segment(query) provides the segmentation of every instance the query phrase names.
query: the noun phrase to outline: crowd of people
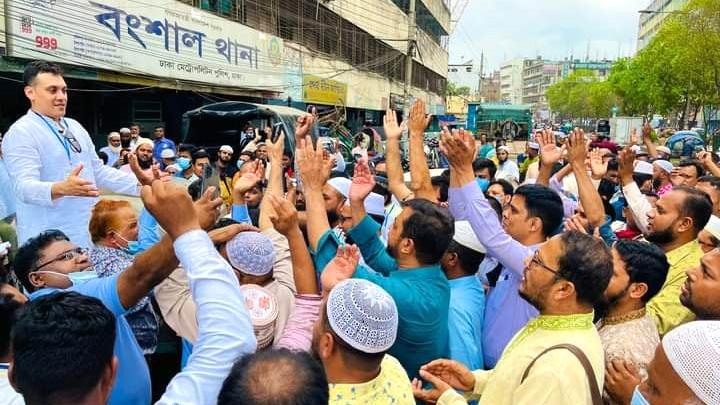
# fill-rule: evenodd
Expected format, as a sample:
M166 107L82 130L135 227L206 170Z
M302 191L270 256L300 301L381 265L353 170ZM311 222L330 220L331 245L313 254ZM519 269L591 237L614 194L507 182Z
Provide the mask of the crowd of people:
M98 152L83 125L65 115L69 97L60 66L37 60L24 69L25 91L31 109L5 132L0 163L0 259L0 404L417 404L720 404L720 156L706 150L673 163L668 149L653 142L649 125L621 147L577 129L560 137L550 129L536 131L517 164L512 146L492 144L465 131L444 129L439 142L443 160L450 166L441 176L431 177L424 151L425 131L430 121L422 101L416 101L402 126L392 110L384 114L384 154L358 153L350 174L342 155L313 140L314 114L301 115L294 128L295 150L286 150L286 135L245 128L239 145L224 145L215 151L201 145L175 144L160 126L153 129L154 141L143 137L137 124L112 132ZM411 182L405 183L399 138L408 130Z

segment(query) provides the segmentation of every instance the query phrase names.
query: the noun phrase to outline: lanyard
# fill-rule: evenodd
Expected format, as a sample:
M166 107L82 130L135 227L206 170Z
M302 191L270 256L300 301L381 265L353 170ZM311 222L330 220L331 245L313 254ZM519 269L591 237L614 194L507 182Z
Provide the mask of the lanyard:
M47 119L40 114L36 112L34 112L37 116L41 118L46 125L55 136L56 138L61 144L64 148L69 161L72 162L72 160L70 152L70 148L66 139L59 134L59 130L55 129L47 120ZM65 129L69 131L69 127L66 121L63 119L65 125Z

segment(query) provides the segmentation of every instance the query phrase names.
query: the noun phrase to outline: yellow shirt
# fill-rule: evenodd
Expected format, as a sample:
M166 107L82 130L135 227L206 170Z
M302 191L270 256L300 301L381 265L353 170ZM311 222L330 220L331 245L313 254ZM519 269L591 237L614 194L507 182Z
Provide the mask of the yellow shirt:
M532 320L516 334L507 347L493 370L479 370L473 372L476 381L473 393L467 393L465 398L453 390L445 391L436 403L440 405L455 405L466 404L466 400L479 400L479 404L505 405L522 404L574 404L592 404L587 376L580 362L570 351L563 349L553 350L543 355L534 365L525 380L521 385L522 376L531 361L547 348L563 343L568 343L576 346L585 353L591 363L599 387L603 387L605 363L601 340L592 322L593 313L562 316L541 316Z
M391 356L386 354L382 360L380 374L374 379L366 383L358 384L329 384L329 405L351 405L384 404L411 405L415 404L410 382L406 372L402 367L398 360Z
M681 287L685 283L687 276L685 271L693 267L699 266L703 253L698 242L694 240L665 254L670 265L667 277L660 292L649 301L646 306L647 312L655 321L660 335L662 336L672 329L679 325L694 319L694 314L680 302Z

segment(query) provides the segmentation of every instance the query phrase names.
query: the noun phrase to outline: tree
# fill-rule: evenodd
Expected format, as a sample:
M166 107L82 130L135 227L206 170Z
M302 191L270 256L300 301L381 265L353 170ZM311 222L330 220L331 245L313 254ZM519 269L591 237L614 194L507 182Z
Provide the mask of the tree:
M470 96L470 89L468 86L464 86L458 87L455 83L449 82L447 84L446 92L446 96L450 97L451 96Z
M590 70L577 70L564 79L550 87L546 94L551 109L562 116L568 118L598 118L608 116L612 107L616 102L616 97L610 84L600 81Z

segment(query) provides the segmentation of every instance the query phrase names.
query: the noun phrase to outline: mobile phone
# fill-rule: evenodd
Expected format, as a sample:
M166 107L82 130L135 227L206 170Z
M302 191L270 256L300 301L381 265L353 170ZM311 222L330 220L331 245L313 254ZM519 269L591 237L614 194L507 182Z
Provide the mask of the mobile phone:
M210 164L203 164L203 176L201 180L201 195L204 195L205 191L210 187L215 187L215 190L212 195L213 199L220 197L220 188L219 190L220 183L220 179L218 173L214 170Z
M282 122L278 122L274 124L273 123L272 130L271 140L274 144L275 143L280 135L280 132L283 130L283 126Z

